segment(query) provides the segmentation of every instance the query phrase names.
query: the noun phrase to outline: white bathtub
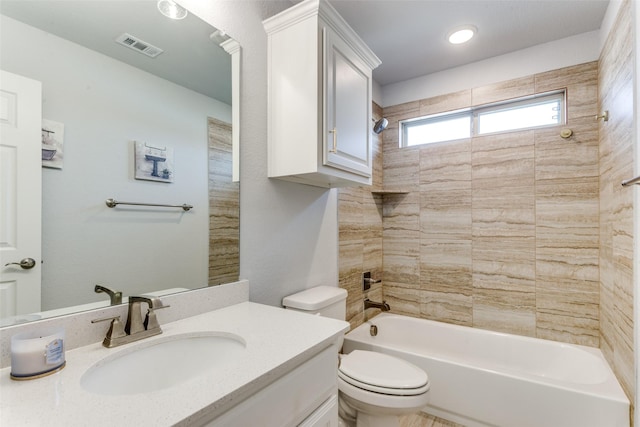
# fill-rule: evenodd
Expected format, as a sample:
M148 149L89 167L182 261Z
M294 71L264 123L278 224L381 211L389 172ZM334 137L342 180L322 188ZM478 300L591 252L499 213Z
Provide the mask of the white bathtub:
M426 371L431 382L430 403L423 411L467 426L540 427L629 427L629 402L599 349L494 332L403 316L383 313L345 335L343 352L348 353L355 349L373 350L397 356L413 363ZM378 336L370 336L370 323L378 327Z

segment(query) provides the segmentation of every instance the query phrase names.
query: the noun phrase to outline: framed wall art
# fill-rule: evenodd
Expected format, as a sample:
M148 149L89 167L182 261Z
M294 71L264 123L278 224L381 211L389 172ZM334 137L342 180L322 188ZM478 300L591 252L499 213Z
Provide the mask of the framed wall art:
M41 131L42 141L42 167L62 169L64 158L64 124L62 123L46 119L42 119L42 133Z
M165 146L156 146L144 142L134 141L135 147L135 179L146 180L170 183L174 181L174 164L173 149Z

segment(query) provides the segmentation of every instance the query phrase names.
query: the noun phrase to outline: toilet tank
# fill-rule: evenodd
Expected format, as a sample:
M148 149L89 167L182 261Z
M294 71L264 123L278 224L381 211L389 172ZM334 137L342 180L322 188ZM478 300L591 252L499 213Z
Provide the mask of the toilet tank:
M311 288L283 298L282 304L285 308L319 315L340 320L345 320L346 316L346 303L347 291L338 287L324 286L320 286Z

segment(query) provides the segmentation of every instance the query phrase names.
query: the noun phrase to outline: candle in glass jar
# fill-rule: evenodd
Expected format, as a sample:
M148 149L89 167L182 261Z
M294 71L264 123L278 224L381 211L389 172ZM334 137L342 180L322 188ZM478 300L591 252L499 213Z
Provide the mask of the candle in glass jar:
M26 379L43 376L45 374L52 373L63 367L65 363L64 344L64 329L60 328L53 328L42 331L27 332L14 335L11 339L11 378L16 379Z

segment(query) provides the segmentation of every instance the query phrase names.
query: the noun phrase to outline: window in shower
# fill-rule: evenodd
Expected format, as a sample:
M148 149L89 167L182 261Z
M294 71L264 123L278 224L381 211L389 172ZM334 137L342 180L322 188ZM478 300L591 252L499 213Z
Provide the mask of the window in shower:
M558 91L545 93L477 107L440 114L400 121L400 146L405 147L463 139L475 136L558 125L566 123L565 103L565 91Z
M410 146L463 139L471 137L472 123L472 118L470 110L449 113L407 120L401 122L402 135L401 140L403 146Z

